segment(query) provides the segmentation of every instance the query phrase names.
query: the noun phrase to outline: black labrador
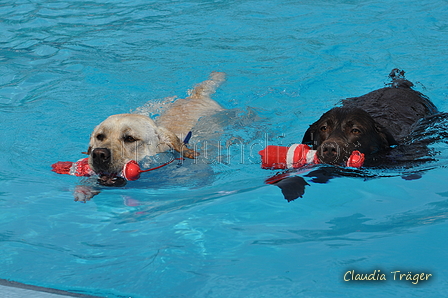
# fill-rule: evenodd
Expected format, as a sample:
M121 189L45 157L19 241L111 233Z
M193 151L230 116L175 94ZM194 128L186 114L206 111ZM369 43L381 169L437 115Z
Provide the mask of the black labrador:
M413 84L404 78L404 72L394 69L389 76L392 80L391 86L379 89L359 97L349 98L342 101L342 106L334 108L322 115L320 119L311 125L304 135L302 143L310 145L316 150L319 158L322 163L334 165L342 165L346 162L352 151L357 150L364 154L366 159L364 165L371 166L384 162L383 157L393 148L401 144L411 132L415 124L421 119L438 113L437 108L428 98L419 92L412 89Z
M302 143L310 145L317 153L320 162L324 164L338 166L344 165L353 151L357 150L365 155L364 167L376 167L385 164L396 164L401 157L405 161L420 158L426 154L425 143L417 149L414 147L411 153L407 153L405 148L411 134L424 120L438 115L438 111L434 104L423 94L412 89L413 84L404 78L404 72L394 68L389 75L392 81L387 87L376 90L359 97L349 98L342 101L342 106L334 108L325 113L305 131ZM279 186L288 201L303 196L305 185L309 184L301 177L295 176L284 179L280 176L273 184ZM343 176L347 171L340 167L324 168L308 173L307 177L314 177L313 182L324 183L334 176ZM354 173L352 169L349 175Z

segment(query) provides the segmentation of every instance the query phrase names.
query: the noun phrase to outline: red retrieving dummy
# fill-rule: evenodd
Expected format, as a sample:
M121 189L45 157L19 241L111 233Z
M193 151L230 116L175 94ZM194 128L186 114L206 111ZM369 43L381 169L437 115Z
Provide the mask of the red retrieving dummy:
M311 150L311 148L304 144L295 144L289 147L271 145L258 152L260 153L262 160L262 169L296 169L304 166L308 164L318 164L320 163L315 150ZM353 151L346 164L347 167L352 167L359 168L362 166L365 159L364 154L358 151Z
M75 176L91 176L96 174L90 167L88 163L88 158L84 158L74 162L58 162L52 165L52 171L53 171L59 174L67 174ZM169 161L159 166L145 170L142 170L136 161L132 160L126 163L123 168L119 175L128 181L132 181L136 180L140 178L140 173L155 170L165 166L177 160L181 160L183 158L174 158Z
M53 171L59 174L67 174L77 176L90 176L95 174L90 168L88 162L88 158L85 158L81 159L76 162L58 162L54 164L52 164L52 171Z

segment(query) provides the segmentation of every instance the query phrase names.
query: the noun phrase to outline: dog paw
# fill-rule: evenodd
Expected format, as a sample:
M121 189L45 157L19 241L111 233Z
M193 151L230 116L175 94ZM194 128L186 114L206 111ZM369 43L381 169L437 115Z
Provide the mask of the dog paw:
M81 185L77 185L79 186L76 186L74 192L73 191L74 201L76 201L85 203L88 201L96 195L100 193L100 191L94 189L88 186Z
M184 147L182 151L182 156L187 158L194 159L200 155L200 153L194 150Z

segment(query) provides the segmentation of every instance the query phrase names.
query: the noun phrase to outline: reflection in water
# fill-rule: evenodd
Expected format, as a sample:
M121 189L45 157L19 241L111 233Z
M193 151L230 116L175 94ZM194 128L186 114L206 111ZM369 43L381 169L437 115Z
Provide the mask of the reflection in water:
M433 202L425 205L421 208L416 210L409 210L389 217L382 221L366 217L362 214L356 213L349 216L335 218L327 222L332 226L328 229L319 229L309 230L305 229L297 230L289 230L287 231L298 236L298 238L269 239L263 240L256 240L252 244L269 245L274 245L295 244L309 242L326 242L338 240L345 240L344 245L348 245L347 241L364 241L375 238L393 236L397 234L408 233L411 229L420 227L426 225L430 225L442 223L446 221L448 217L448 200L444 200L437 202ZM446 193L442 196L448 196Z

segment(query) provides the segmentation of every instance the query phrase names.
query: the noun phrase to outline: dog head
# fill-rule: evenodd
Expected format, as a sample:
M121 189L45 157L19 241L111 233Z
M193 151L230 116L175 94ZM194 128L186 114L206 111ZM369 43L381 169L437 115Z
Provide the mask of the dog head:
M374 154L384 152L389 148L397 143L391 134L371 117L368 113L361 109L357 108L351 108L337 107L323 114L321 118L309 127L304 136L302 143L312 145L313 149L317 150L317 155L321 162L334 165L341 165L345 164L352 152L357 150L365 154L367 159Z
M183 156L193 158L198 154L194 151L186 148L176 135L169 131L161 127L157 127L153 120L146 116L134 114L117 114L109 117L97 126L91 135L88 152L89 158L89 165L94 172L100 175L99 183L108 186L121 186L125 184L125 180L116 176L123 168L124 165L131 160L140 161L144 158L171 149L181 152Z

